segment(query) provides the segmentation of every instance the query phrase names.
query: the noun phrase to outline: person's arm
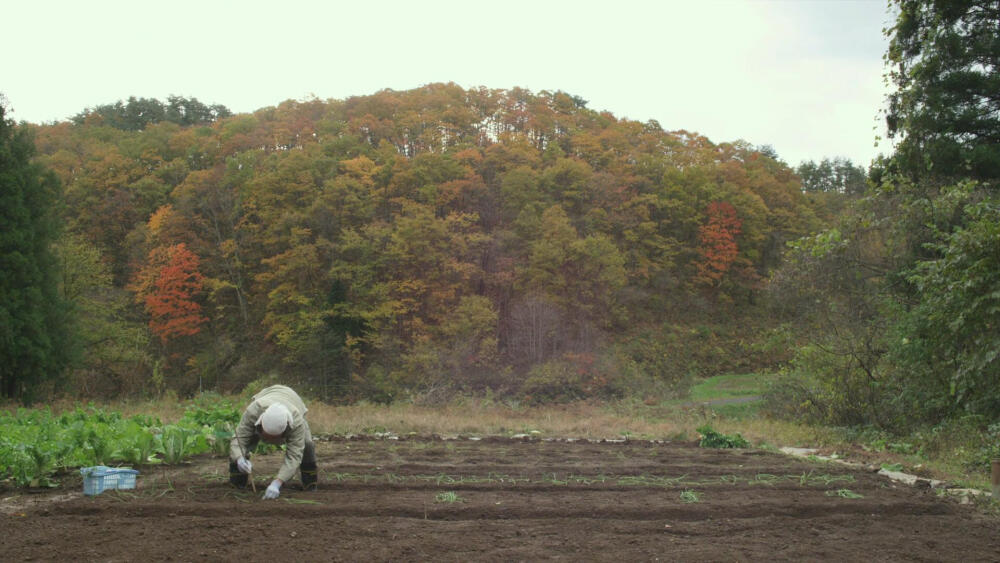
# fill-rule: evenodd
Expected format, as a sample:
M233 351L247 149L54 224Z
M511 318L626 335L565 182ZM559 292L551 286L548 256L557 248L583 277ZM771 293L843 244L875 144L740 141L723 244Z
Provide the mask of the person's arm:
M247 450L255 433L255 423L260 414L255 401L244 411L241 420L236 429L230 447L230 460L237 460L249 453Z

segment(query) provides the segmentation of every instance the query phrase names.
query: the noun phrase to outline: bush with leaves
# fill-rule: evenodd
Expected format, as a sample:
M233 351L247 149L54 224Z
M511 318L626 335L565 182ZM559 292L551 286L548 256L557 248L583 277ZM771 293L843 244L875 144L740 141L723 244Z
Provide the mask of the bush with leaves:
M711 448L748 448L751 444L738 433L734 435L728 435L717 432L710 425L704 425L696 429L702 435L699 445L700 447Z
M926 245L936 257L916 262L907 279L920 294L920 302L908 312L903 321L908 329L893 348L893 359L904 372L918 373L935 394L948 399L950 411L984 414L993 420L1000 420L1000 396L997 392L997 384L1000 380L1000 196L971 201L962 207L961 213L966 219L963 225L939 234L939 241Z
M522 385L520 392L526 401L533 404L562 403L587 399L610 399L621 398L624 390L620 365L611 357L583 353L579 354L567 353L560 358L548 361L532 368Z

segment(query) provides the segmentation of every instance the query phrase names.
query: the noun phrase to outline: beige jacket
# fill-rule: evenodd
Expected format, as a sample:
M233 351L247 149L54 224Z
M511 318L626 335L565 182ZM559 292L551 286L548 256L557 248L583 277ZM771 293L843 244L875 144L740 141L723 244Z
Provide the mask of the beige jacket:
M312 439L305 417L308 410L299 396L291 388L281 385L275 385L266 388L253 396L253 400L244 412L231 442L230 457L234 461L245 454L256 432L256 425L263 412L273 403L282 403L292 414L292 423L283 435L286 447L284 461L276 477L286 483L293 477L300 467L306 442Z

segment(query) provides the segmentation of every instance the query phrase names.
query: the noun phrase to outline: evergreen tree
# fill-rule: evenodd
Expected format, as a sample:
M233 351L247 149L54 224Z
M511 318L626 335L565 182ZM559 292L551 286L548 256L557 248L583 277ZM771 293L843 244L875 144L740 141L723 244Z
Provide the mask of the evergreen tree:
M900 139L892 162L902 172L917 179L966 177L991 181L1000 176L1000 80L997 70L1000 59L1000 3L996 0L894 0L900 11L895 25L889 32L891 39L887 60L890 66L890 78L897 90L889 96L887 120L889 134Z
M840 157L832 159L824 158L818 163L807 161L800 164L795 171L802 181L802 189L806 192L826 192L846 194L856 196L862 195L865 191L867 186L867 175L864 168L853 164L851 160Z
M138 98L131 96L125 103L120 100L113 104L105 104L86 109L72 118L73 122L79 125L85 123L90 116L98 116L103 124L123 131L143 131L147 126L163 122L169 122L184 126L197 125L207 125L232 115L229 109L222 105L216 104L209 106L201 102L196 98L186 98L178 96L169 96L167 105L154 98Z
M0 396L28 400L39 383L61 376L68 361L68 346L65 317L68 311L58 292L56 262L52 246L58 234L59 225L56 209L60 196L60 183L52 172L33 162L35 147L28 131L6 118L4 105L0 99Z
M902 137L888 168L903 176L881 187L883 201L890 202L898 234L893 238L904 242L897 254L908 258L890 278L897 281L897 298L906 308L898 329L901 336L892 361L900 370L909 402L937 413L956 415L971 412L1000 421L1000 394L996 391L1000 375L1000 333L995 329L1000 321L1000 278L996 274L1000 235L997 225L1000 196L996 190L1000 176L1000 44L1000 3L996 0L896 0L901 11L892 31L888 57L897 91L889 97L888 128Z

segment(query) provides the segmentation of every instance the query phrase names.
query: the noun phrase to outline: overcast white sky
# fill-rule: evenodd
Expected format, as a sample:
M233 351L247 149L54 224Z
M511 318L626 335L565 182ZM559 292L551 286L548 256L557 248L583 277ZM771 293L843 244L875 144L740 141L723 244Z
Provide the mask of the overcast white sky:
M878 114L884 103L883 56L887 44L881 30L892 22L885 0L626 0L593 2L557 0L478 2L474 0L341 1L172 0L168 2L15 0L2 8L0 92L6 96L11 118L37 123L68 119L85 108L136 96L164 99L173 94L225 105L234 112L249 112L290 99L342 99L388 88L403 90L434 82L455 82L460 86L565 91L589 100L589 108L640 121L655 119L666 129L697 131L717 143L742 139L756 145L771 145L788 164L842 155L865 167L879 153L891 152L885 140L874 146L883 126Z

